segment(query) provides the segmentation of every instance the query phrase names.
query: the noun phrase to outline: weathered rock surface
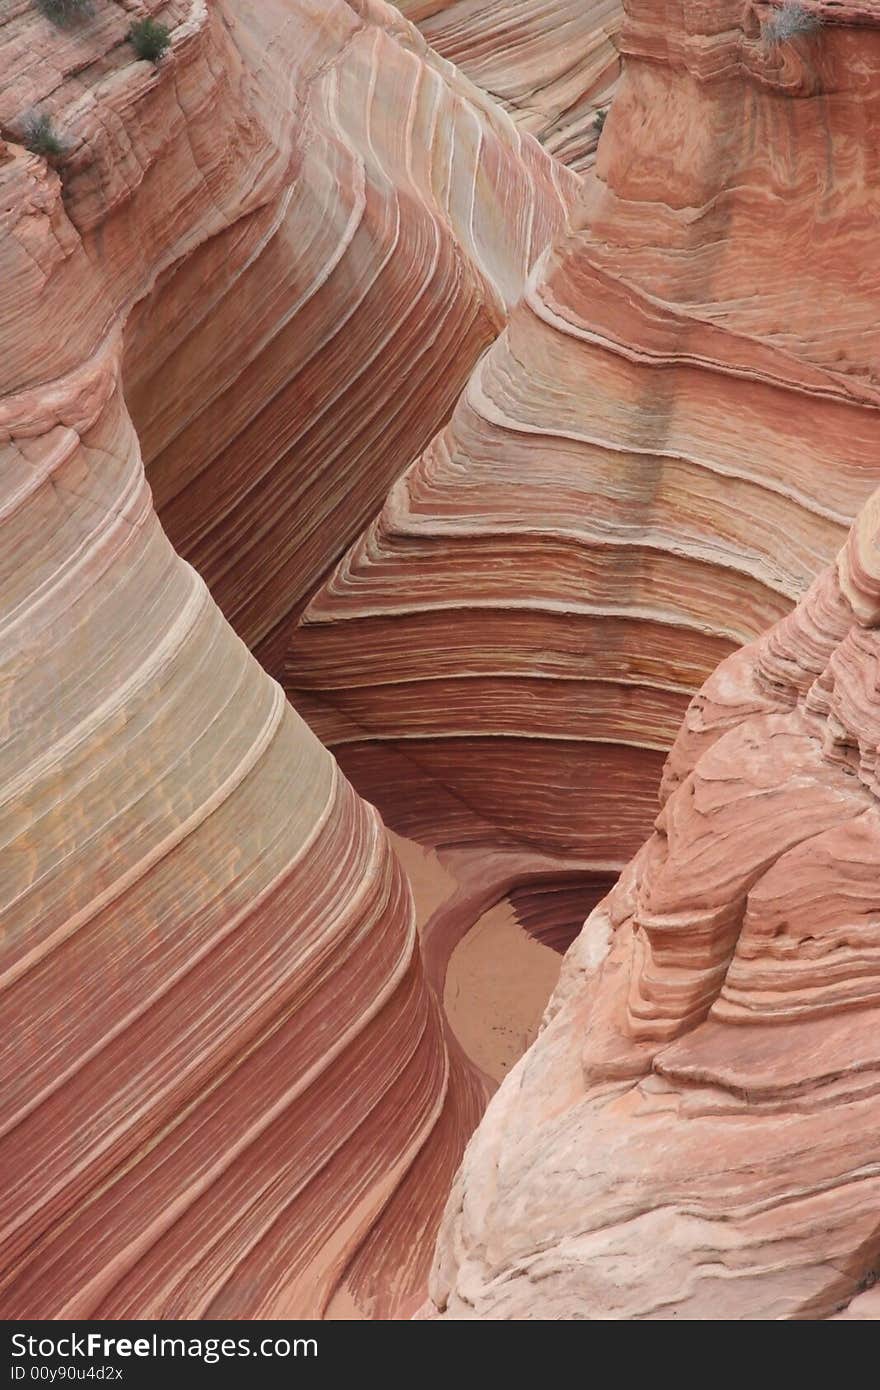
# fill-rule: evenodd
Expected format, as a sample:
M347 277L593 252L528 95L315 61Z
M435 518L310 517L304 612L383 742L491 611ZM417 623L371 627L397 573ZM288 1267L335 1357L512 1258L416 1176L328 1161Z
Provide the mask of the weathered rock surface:
M388 488L446 419L477 358L504 325L508 309L520 296L529 267L560 225L579 190L579 180L555 164L473 85L429 50L416 31L380 0L299 0L232 5L234 54L247 72L260 63L260 104L232 162L217 140L215 107L199 92L205 132L188 110L184 136L208 146L188 180L200 202L226 190L225 224L161 276L128 327L126 382L160 516L178 550L200 570L225 614L270 671L278 670L290 622L309 592L379 508ZM266 170L257 208L242 173L254 158ZM251 84L231 96L237 126ZM165 151L156 166L164 182L170 175Z
M534 260L564 220L581 180L554 162L473 84L430 50L414 28L380 0L216 0L178 0L161 11L174 20L172 56L157 67L140 62L124 39L131 16L122 5L101 6L93 21L57 30L29 3L19 5L2 32L8 67L0 77L0 122L7 135L21 134L27 112L48 113L67 148L63 161L64 207L81 246L45 262L69 328L52 368L61 371L96 347L78 331L86 307L73 305L81 255L102 260L115 309L127 310L125 388L161 519L178 551L198 568L227 618L270 670L304 597L378 509L390 484L443 424L477 357L499 332ZM22 359L23 385L44 380L47 366L37 351Z
M3 984L5 1033L0 1303L6 1316L262 1316L321 1312L343 1271L363 1310L389 1316L421 1297L437 1208L483 1097L479 1083L444 1045L436 1003L422 972L409 893L380 824L224 621L208 589L260 651L319 571L377 504L391 477L431 434L579 186L384 5L180 3L161 7L172 28L172 54L157 67L134 60L125 6L103 6L87 24L56 30L28 3L4 10L0 166L0 603ZM24 113L48 111L66 148L54 167L22 147ZM179 558L155 514L127 404L144 430L150 474L169 527L200 573Z
M5 1317L266 1316L317 1312L442 1111L448 1067L436 1005L424 986L409 892L381 825L223 619L196 572L176 556L154 515L133 432L111 373L88 372L40 399L40 429L24 395L5 403L16 439L0 451L0 627L3 781L0 805L3 1016L0 1302ZM430 1220L430 1198L412 1222ZM418 1240L404 1246L418 1265Z
M525 134L582 168L591 156L588 113L614 77L616 17L609 4L482 13L471 3L408 12L509 108L510 120L379 0L149 0L172 28L172 53L156 67L133 60L125 2L55 31L27 0L13 0L0 19L0 967L5 1028L0 1119L0 1309L6 1317L321 1315L337 1298L363 1316L407 1315L421 1295L437 1208L482 1100L482 1082L443 1031L436 997L462 932L492 914L559 948L593 900L536 1045L508 1078L471 1146L449 1204L431 1293L442 1317L876 1317L880 1239L877 1074L880 499L862 505L880 473L876 139L880 36L871 7L820 3L821 31L771 46L760 35L773 4L628 0L627 70L580 213L581 182ZM449 881L417 943L412 897L377 812L440 854ZM64 149L48 162L22 147L29 110L51 114ZM567 225L492 351L536 254ZM392 486L383 508L299 615L322 576ZM650 829L663 760L661 816L610 896L607 884ZM284 681L340 768L248 650ZM549 23L572 38L571 66L545 37ZM859 507L861 517L838 563L828 565Z
M601 127L596 112L607 110L620 69L617 41L623 16L621 0L491 0L402 0L398 8L417 25L433 48L451 61L506 108L520 127L534 134L545 147L570 167L583 171L592 164Z
M761 37L758 12L731 0L692 6L630 2L621 44L628 61L586 190L579 229L562 239L534 272L523 303L470 379L449 425L392 489L379 516L311 601L290 645L286 682L301 710L356 782L400 831L434 843L501 843L589 866L598 877L625 862L651 828L661 767L692 694L720 660L784 615L836 551L847 526L880 475L880 263L872 250L880 209L873 130L880 115L880 29L865 26L862 12L837 6L821 34L772 49Z
M827 1318L852 1302L852 1318L877 1318L877 1293L865 1293L880 1275L880 950L878 756L880 749L880 492L863 511L837 564L824 572L792 616L721 665L693 705L675 751L655 832L571 948L545 1030L496 1095L468 1151L445 1216L433 1285L434 1305L450 1318Z

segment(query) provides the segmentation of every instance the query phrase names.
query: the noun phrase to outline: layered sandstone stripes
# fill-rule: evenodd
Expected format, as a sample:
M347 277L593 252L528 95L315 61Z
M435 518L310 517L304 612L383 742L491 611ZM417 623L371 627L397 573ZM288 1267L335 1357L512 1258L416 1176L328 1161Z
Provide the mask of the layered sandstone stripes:
M877 1294L868 1292L880 1274L880 906L876 890L880 868L880 701L880 492L865 509L837 563L823 573L791 617L720 666L694 704L680 739L655 832L603 904L596 908L570 953L546 1029L495 1098L469 1150L446 1215L433 1284L434 1307L450 1317L812 1319L838 1315L877 1319Z
M2 189L0 547L2 750L0 895L5 1040L0 1301L6 1316L265 1316L322 1312L343 1272L362 1308L384 1316L406 1311L421 1294L438 1207L482 1099L481 1084L445 1046L435 998L423 979L409 892L380 824L221 616L215 598L261 651L316 576L377 505L388 483L430 436L580 187L384 5L178 2L161 8L172 29L172 53L157 67L137 61L125 38L130 11L111 4L84 25L55 30L28 4L4 13ZM21 145L27 110L49 112L66 149L53 166ZM171 531L197 567L180 558L157 520L128 404L144 430L150 475Z
M692 9L631 1L621 41L627 62L575 232L562 238L537 267L507 329L476 367L448 425L392 489L380 514L310 603L289 648L286 683L314 728L398 828L437 843L497 841L581 861L600 875L635 851L650 827L661 766L694 690L719 661L786 613L838 547L847 525L880 474L879 264L872 248L879 213L873 129L880 114L880 34L840 7L822 35L773 49L762 39L759 13L727 0Z
M548 150L570 167L583 171L592 164L601 127L596 114L607 110L620 69L617 43L623 15L621 0L451 0L403 0L398 8L417 25L433 48L451 61L507 109L520 128L534 134Z
M579 180L551 160L486 97L430 50L398 13L378 0L243 5L234 38L248 25L272 59L262 141L285 155L270 193L252 215L238 217L161 277L128 326L126 384L160 515L179 551L201 571L224 613L268 668L278 670L290 622L308 593L378 509L389 486L447 418L473 364L503 325L533 262L559 227L579 190ZM203 194L214 195L210 157L214 112L204 107L208 148ZM199 123L188 117L187 138L199 138Z
M59 374L95 352L95 306L81 300L82 260L101 260L103 327L126 314L125 387L160 516L176 548L200 570L223 612L267 667L276 667L290 620L310 590L378 509L388 487L444 422L478 355L497 336L534 260L566 218L581 185L460 73L430 50L415 29L382 0L217 0L178 0L161 11L173 25L171 56L157 67L138 62L125 36L131 15L122 4L108 4L85 23L57 30L29 3L18 6L2 32L9 65L0 78L0 126L9 139L21 139L28 112L48 113L66 147L62 167L67 245L46 257L41 297L69 327L52 360ZM22 359L23 385L46 379L36 344ZM19 313L27 315L35 272L21 272Z
M172 53L158 66L137 62L125 38L131 6L111 0L81 24L55 30L24 0L3 11L0 90L0 982L7 1025L0 1063L0 1305L6 1317L265 1317L324 1313L340 1287L364 1315L405 1316L420 1295L436 1210L481 1102L481 1080L444 1038L435 991L462 928L505 896L534 935L558 942L649 830L669 745L655 830L578 938L537 1045L504 1086L473 1143L451 1198L433 1284L433 1310L447 1317L875 1317L880 1231L877 1086L879 501L866 505L838 562L827 565L880 472L876 147L880 33L865 5L817 4L822 30L773 46L761 36L773 3L627 0L626 72L587 188L527 134L580 166L589 156L583 119L612 73L612 12L589 6L571 32L604 36L561 68L536 36L565 9L491 20L511 72L504 115L380 0L149 0L172 28ZM398 828L441 848L455 885L417 938L411 892L363 791ZM438 29L488 88L471 5L438 10ZM22 147L28 110L51 113L65 150L51 165ZM342 771L263 669L279 670L313 728L339 755ZM388 494L383 507L314 595L311 590Z
M197 572L178 558L158 524L120 391L101 382L92 420L61 424L71 401L58 398L59 424L3 447L0 510L3 778L0 818L4 1005L0 1302L6 1317L252 1317L319 1314L343 1270L442 1113L449 1071L436 1004L423 981L409 891L381 825L224 621ZM425 1235L405 1241L414 1284L400 1280L394 1295L413 1298L425 1253ZM411 1221L429 1225L436 1189L410 1196ZM444 1141L453 1157L462 1102L455 1098Z

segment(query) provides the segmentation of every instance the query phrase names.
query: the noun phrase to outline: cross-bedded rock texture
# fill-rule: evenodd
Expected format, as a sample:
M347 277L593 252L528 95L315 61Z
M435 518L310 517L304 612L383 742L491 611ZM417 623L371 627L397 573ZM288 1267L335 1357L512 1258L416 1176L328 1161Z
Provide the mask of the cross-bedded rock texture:
M718 661L786 614L838 548L846 528L880 475L879 262L873 251L879 208L874 129L880 113L880 29L838 6L822 31L776 47L761 35L762 9L724 0L698 6L630 2L621 40L626 66L574 230L540 261L508 327L475 369L449 424L390 491L383 510L311 601L290 643L286 681L300 707L355 780L403 832L446 843L490 838L608 869L636 850L650 827L662 763L693 693Z
M105 329L125 313L125 389L160 517L177 550L198 568L227 618L269 669L304 598L379 507L389 486L446 419L476 359L498 333L533 261L563 222L580 189L580 179L549 157L476 87L428 48L415 29L382 0L212 0L151 6L171 23L171 53L157 66L138 61L126 37L131 8L107 1L82 22L58 29L28 0L21 0L2 29L6 63L0 75L0 121L8 140L22 140L34 112L49 117L65 151L59 160L68 248L43 251L44 306L53 298L65 332L54 345L52 369L60 374L93 348L92 309L77 293L83 260L102 264ZM39 343L21 355L22 385L47 379ZM20 314L32 312L33 271L12 288ZM44 196L34 160L33 198Z
M364 804L222 616L269 662L272 634L379 504L389 483L441 423L475 359L500 328L534 258L563 219L579 185L385 5L278 1L95 6L60 27L25 0L2 13L0 224L0 657L2 982L5 1030L0 1297L5 1316L275 1316L322 1311L344 1270L365 1311L400 1312L421 1295L436 1215L483 1088L446 1049L437 1005L422 973L409 890L374 809ZM140 61L126 37L133 15L150 10L168 25L172 46L158 65ZM57 148L33 148L34 117L46 118Z
M837 563L823 572L793 614L719 667L692 705L672 756L655 830L569 952L543 1033L494 1098L469 1148L447 1209L432 1286L434 1307L450 1318L805 1319L833 1316L852 1303L852 1318L877 1318L876 1295L867 1293L880 1274L880 1051L880 814L877 773L880 744L880 492L864 508Z
M416 24L432 46L502 104L521 128L534 134L548 150L568 166L582 171L591 165L607 108L620 70L618 38L624 12L619 0L494 0L402 0L399 9Z
M3 780L0 808L3 995L0 1300L6 1317L271 1316L320 1311L342 1270L442 1112L449 1070L436 1006L423 981L409 892L376 812L359 800L334 763L222 618L199 575L176 555L155 518L134 435L112 372L88 366L29 408L27 396L14 400L16 438L0 450L0 506Z
M535 1044L503 1082L454 1179L425 1313L444 1318L876 1318L880 1246L878 1066L880 647L880 263L877 259L880 19L875 6L810 1L796 23L776 0L634 0L613 4L407 4L407 17L378 0L107 0L58 25L30 0L10 0L0 17L0 973L5 1029L0 1054L0 1309L6 1317L408 1316L422 1300L439 1209L490 1087L451 1036L438 1003L452 949L474 921L553 974L548 944L561 948L588 911ZM138 60L127 29L146 14L167 24L171 47L157 63ZM594 166L595 118L617 76L618 51L626 63ZM427 909L419 934L406 861ZM393 851L381 818L417 843Z

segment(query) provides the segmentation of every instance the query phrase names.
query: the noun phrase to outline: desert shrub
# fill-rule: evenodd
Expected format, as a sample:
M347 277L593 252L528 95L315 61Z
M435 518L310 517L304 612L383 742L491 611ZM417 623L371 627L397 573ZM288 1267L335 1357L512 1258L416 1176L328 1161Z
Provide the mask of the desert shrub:
M23 136L25 147L33 153L46 157L57 157L64 153L64 144L54 130L51 118L47 115L31 115L25 120L23 128Z
M166 26L149 18L137 22L131 26L128 37L139 57L157 64L171 44L170 32Z
M37 0L38 7L44 15L57 25L62 26L76 21L89 15L91 11L91 0Z
M601 135L603 129L608 115L608 108L596 111L593 120L594 127L598 135Z
M799 3L791 3L787 1L767 20L763 28L763 36L770 45L775 46L798 36L816 32L821 26L821 18Z

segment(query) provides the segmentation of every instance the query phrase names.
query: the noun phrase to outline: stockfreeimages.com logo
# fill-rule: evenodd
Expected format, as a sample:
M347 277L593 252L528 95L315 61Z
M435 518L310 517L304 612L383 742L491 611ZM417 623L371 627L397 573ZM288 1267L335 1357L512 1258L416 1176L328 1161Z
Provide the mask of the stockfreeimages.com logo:
M13 1358L26 1358L32 1361L47 1359L106 1361L131 1358L150 1359L174 1358L199 1360L207 1364L215 1364L223 1359L246 1358L282 1358L318 1355L317 1339L258 1338L165 1337L156 1333L136 1338L107 1336L100 1333L68 1334L57 1337L38 1337L17 1333L11 1337ZM19 1363L12 1367L12 1379L24 1379L28 1374L27 1366Z

